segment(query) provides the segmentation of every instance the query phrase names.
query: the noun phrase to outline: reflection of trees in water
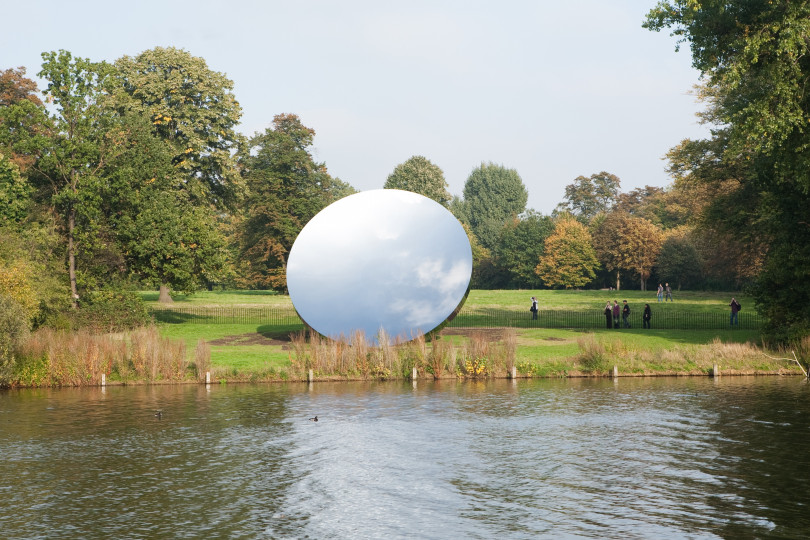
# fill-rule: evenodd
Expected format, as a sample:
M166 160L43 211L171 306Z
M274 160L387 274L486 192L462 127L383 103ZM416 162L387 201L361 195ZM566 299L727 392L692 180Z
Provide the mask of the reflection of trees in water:
M754 379L751 384L741 384L729 379L732 387L727 389L725 380L719 380L719 391L713 395L716 402L712 404L717 413L715 447L718 455L704 464L703 472L718 480L719 484L705 499L714 511L713 515L724 524L713 531L727 538L805 538L810 528L808 509L810 502L810 433L808 421L810 417L810 386L799 378L777 379Z

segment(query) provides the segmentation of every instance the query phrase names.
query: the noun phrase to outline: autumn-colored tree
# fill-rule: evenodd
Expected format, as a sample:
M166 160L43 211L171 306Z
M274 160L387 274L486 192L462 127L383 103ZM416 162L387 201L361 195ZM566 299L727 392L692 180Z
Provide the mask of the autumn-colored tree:
M557 220L554 231L546 240L544 253L540 258L535 270L541 279L550 287L561 287L567 289L581 287L592 281L595 277L595 271L600 266L592 244L591 235L583 224L569 216L565 216Z
M0 152L4 153L19 169L22 176L27 176L29 170L47 144L45 136L51 129L51 123L44 105L38 95L37 85L32 79L25 77L25 68L0 70Z
M646 282L656 262L663 240L663 234L661 230L646 219L632 217L625 213L619 212L610 212L595 230L593 239L595 249L600 261L608 271L616 271L616 289L620 290L621 282L620 278L622 272L629 272L637 274L640 279L641 290L646 290Z

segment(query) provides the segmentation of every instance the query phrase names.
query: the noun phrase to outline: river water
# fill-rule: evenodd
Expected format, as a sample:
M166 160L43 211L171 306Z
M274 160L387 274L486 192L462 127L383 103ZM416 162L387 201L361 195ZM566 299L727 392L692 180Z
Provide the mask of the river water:
M798 377L725 377L719 378L572 379L471 382L403 382L111 387L83 389L26 389L0 392L0 535L4 538L245 538L806 538L810 533L810 386Z

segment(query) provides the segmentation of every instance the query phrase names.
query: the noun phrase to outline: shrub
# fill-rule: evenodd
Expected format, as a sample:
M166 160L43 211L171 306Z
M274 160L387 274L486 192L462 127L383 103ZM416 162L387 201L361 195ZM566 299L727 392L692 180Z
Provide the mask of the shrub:
M30 266L26 263L22 261L15 261L12 265L7 265L0 261L0 290L14 302L23 312L27 323L32 320L38 315L39 307L39 301L30 278L32 272Z
M145 305L138 295L132 292L124 291L101 290L90 293L83 298L81 307L75 317L78 328L86 328L100 332L117 332L147 326L151 321Z
M14 368L17 350L27 338L29 334L28 319L27 314L21 305L7 296L0 294L0 384L7 384Z
M578 360L584 371L593 372L606 371L608 364L607 351L604 345L598 341L591 335L586 338L580 338L577 340L580 350Z

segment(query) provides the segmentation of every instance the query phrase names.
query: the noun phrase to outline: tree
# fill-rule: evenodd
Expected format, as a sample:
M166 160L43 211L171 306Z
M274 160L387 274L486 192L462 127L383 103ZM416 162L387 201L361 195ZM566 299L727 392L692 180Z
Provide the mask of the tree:
M46 135L50 132L51 123L44 105L37 94L38 90L35 82L25 76L25 68L0 71L0 153L4 153L19 169L22 176L27 176L29 170L41 154L41 150L47 145Z
M286 260L293 243L304 225L320 210L338 198L354 191L346 184L331 178L324 164L315 162L309 150L316 132L302 124L297 116L292 114L281 114L274 117L273 127L253 137L241 159L249 194L245 202L241 238L241 253L249 283L256 287L286 288Z
M654 224L642 218L635 218L620 212L610 212L596 229L593 239L595 249L600 261L608 271L616 271L616 289L620 290L620 276L622 272L632 272L637 274L640 279L641 290L646 290L646 281L649 277L657 259L663 240L663 234Z
M211 210L225 211L234 209L243 195L243 186L235 158L236 151L243 142L243 137L234 130L241 116L241 108L232 92L233 83L223 74L210 70L204 60L180 49L156 47L134 57L124 56L115 62L118 73L117 85L112 102L122 116L133 113L150 118L154 135L167 142L171 150L171 163L182 179L183 194L175 193L171 197L164 193L163 211L170 212L188 208L189 216L207 220ZM201 234L205 229L206 245L221 245L224 238L214 239L216 232L196 223L195 230ZM191 276L173 271L163 273L165 277L172 276L186 289L192 286ZM167 302L170 283L160 283L160 297ZM193 263L194 272L203 272L203 267ZM200 261L199 256L192 256L186 261ZM218 273L211 270L209 276ZM169 246L159 247L166 251Z
M581 287L592 281L595 277L595 272L599 265L591 240L591 235L581 223L569 216L564 216L556 222L554 231L546 240L544 253L539 259L539 263L536 267L536 272L546 284L552 287L562 287L566 289Z
M491 163L482 163L480 167L474 169L466 181L463 192L464 198L461 213L484 248L491 250L496 248L500 232L507 220L521 214L525 209L528 198L528 192L516 170Z
M620 190L620 179L615 175L602 171L589 177L581 176L577 177L572 184L567 185L565 189L565 201L560 203L557 208L557 212L567 212L586 223L601 212L608 212L615 204Z
M170 302L169 289L194 292L202 281L212 282L219 281L227 271L228 261L224 238L218 227L218 215L212 205L193 200L183 174L172 164L173 152L171 146L153 133L149 120L136 113L129 113L121 119L121 138L124 150L105 167L104 201L109 226L120 249L128 272L143 282L160 287L160 302Z
M31 188L24 178L21 177L18 167L2 154L0 154L0 225L5 225L11 223L17 223L21 221L26 217L30 203Z
M62 217L66 241L70 289L74 309L78 306L77 268L76 263L77 250L92 243L95 237L92 230L100 208L100 170L108 159L118 151L118 142L110 135L111 119L105 116L101 102L104 83L112 71L109 65L73 57L68 51L43 53L43 68L38 75L48 81L46 96L57 108L52 120L53 129L45 141L46 146L35 167L41 177L39 187L49 195L50 202Z
M397 189L411 191L425 196L447 207L451 199L451 194L447 191L448 186L442 170L424 157L416 155L398 165L388 177L384 185L384 189Z
M530 209L525 214L507 221L502 230L496 249L497 264L509 272L510 280L509 286L524 288L537 288L543 284L535 270L539 259L543 255L546 239L554 230L553 220Z
M740 183L732 198L713 203L716 226L733 234L751 236L768 248L754 291L760 311L768 321L765 332L778 339L791 340L810 334L810 291L792 285L810 280L810 207L806 202L810 191L810 131L806 128L810 114L810 97L805 90L810 68L810 1L790 2L704 2L662 1L648 13L644 26L655 31L668 28L691 47L693 64L704 76L703 95L710 106L705 119L719 126L706 146L713 145L720 151L715 153L721 163L702 161L709 171L727 168L733 164L741 166L747 174L737 179ZM749 229L739 229L742 220ZM740 206L726 204L732 200Z
M133 57L125 56L114 62L118 72L118 86L123 90L116 92L115 102L120 111L135 111L151 119L155 134L169 143L173 150L172 162L185 179L189 194L195 203L211 204L220 209L234 206L241 195L241 182L233 154L243 139L235 130L241 116L241 108L232 93L233 83L223 74L210 70L204 60L180 49L156 47Z
M675 185L664 188L648 185L641 188L636 188L628 192L619 194L613 210L626 213L632 216L646 219L663 229L669 229L688 224L695 214L695 201L693 194L685 192Z
M693 286L699 282L702 277L702 260L697 248L685 230L676 230L666 236L661 247L656 265L658 274L661 280L675 284L678 290L685 286Z

